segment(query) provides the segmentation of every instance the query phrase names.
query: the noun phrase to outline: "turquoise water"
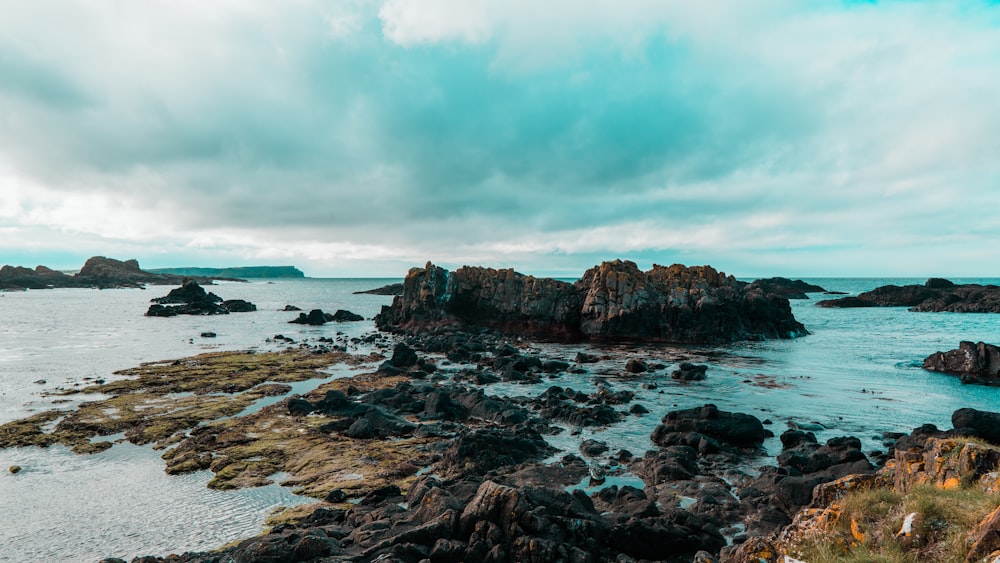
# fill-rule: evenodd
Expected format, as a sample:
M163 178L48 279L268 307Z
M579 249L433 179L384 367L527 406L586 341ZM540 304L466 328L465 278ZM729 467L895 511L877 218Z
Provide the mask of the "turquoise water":
M903 309L825 309L814 306L823 295L813 294L813 300L792 301L793 312L812 334L798 340L745 343L718 348L659 346L532 345L542 354L571 360L579 349L616 356L588 367L590 374L562 376L539 385L498 384L489 388L490 393L513 395L532 394L554 384L592 392L599 385L631 390L650 413L607 429L572 429L550 439L555 446L574 452L583 439L596 438L638 454L650 447L649 433L666 411L712 402L724 409L750 413L771 421L777 435L791 422L820 424L819 438L850 434L863 438L868 449L879 449L882 431L907 431L925 421L950 428L950 412L965 406L1000 411L1000 389L962 385L956 378L919 369L922 359L935 351L955 348L961 339L1000 343L1000 314L911 313ZM55 406L43 392L81 384L85 378L112 378L112 372L144 362L183 357L211 350L276 347L265 340L279 333L297 340L362 335L375 329L370 321L311 327L286 323L298 314L278 311L287 304L330 311L345 307L370 319L391 297L351 294L399 280L304 280L222 284L211 289L225 299L246 299L258 304L258 312L211 317L144 318L149 299L165 294L169 288L153 287L146 290L58 290L0 293L0 423ZM157 452L123 443L97 456L76 456L58 448L0 450L0 469L16 463L27 469L17 476L0 470L0 561L91 561L110 555L128 558L142 554L209 549L258 532L269 509L304 500L277 486L248 491L216 492L205 489L209 474L167 477ZM811 281L832 290L855 294L888 283L921 283L925 280L826 279ZM669 372L684 359L709 364L708 380L681 384L670 379ZM622 363L629 355L665 364L666 368L640 377L625 376ZM214 340L199 337L205 330L219 334ZM774 438L766 446L775 452L781 447ZM953 280L981 283L999 280Z

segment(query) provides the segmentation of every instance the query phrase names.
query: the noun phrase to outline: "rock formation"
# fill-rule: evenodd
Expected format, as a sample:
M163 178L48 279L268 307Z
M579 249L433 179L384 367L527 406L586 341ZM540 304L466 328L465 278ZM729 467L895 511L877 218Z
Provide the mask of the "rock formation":
M937 352L926 358L923 363L924 369L961 376L963 382L995 385L1000 384L1000 347L982 342L976 343L966 341L960 342L959 348L945 352Z
M328 322L351 322L364 320L363 316L354 313L346 310L339 309L333 314L326 313L320 309L313 309L308 314L304 313L300 313L298 317L288 322L292 324L322 325Z
M923 285L908 285L904 286L888 285L854 296L817 302L817 306L832 308L880 307L910 307L909 311L921 312L1000 313L1000 286L972 284L958 285L940 278L931 278Z
M655 266L649 272L641 272L634 262L615 260L590 269L574 284L556 280L523 275L508 269L464 267L450 273L430 263L423 268L412 268L404 281L404 292L376 317L376 325L383 330L405 332L443 326L468 325L489 327L503 332L559 338L629 339L687 343L720 343L744 339L789 338L807 334L803 326L794 319L787 299L738 281L709 267Z
M146 316L165 317L172 317L180 314L191 315L210 315L227 314L231 312L247 312L256 311L256 305L243 300L228 300L224 301L214 293L206 292L196 281L188 279L181 286L170 291L167 296L152 299L153 303L146 312Z
M801 280L792 280L782 277L772 277L774 278L759 279L751 283L751 286L756 286L768 293L779 295L788 299L809 299L807 293L825 293L826 290L820 286L808 283Z
M12 290L62 288L133 288L148 285L160 285L181 284L186 278L181 276L153 273L142 270L135 259L123 261L100 256L96 256L87 260L79 272L71 276L44 266L38 266L33 270L28 268L12 266L3 266L0 270L0 290ZM210 278L193 278L203 283L212 283Z
M402 295L403 293L404 283L394 283L384 286L368 290L354 292L354 294L363 294L380 295L391 296Z

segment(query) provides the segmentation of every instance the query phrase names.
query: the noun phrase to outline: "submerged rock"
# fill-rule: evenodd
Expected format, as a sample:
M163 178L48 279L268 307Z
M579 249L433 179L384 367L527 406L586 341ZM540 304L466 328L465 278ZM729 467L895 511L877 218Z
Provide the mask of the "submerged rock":
M718 343L744 339L787 338L807 334L803 326L793 318L788 300L720 273L710 267L654 266L649 272L641 272L634 262L618 260L604 263L589 270L575 284L523 275L508 269L464 267L450 273L430 263L423 268L412 268L404 281L404 292L376 317L376 325L384 331L415 332L445 326L484 326L504 332L558 338L630 339L694 343Z

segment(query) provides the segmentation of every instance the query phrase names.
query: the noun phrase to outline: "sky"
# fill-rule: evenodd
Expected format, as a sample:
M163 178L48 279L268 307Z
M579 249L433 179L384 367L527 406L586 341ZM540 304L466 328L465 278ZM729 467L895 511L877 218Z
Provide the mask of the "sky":
M986 2L861 2L798 0L687 2L656 0L142 0L0 0L0 263L74 269L91 255L138 259L142 267L295 265L313 277L400 276L423 262L510 267L536 275L576 276L605 259L628 258L640 264L707 264L739 276L1000 276L1000 7Z

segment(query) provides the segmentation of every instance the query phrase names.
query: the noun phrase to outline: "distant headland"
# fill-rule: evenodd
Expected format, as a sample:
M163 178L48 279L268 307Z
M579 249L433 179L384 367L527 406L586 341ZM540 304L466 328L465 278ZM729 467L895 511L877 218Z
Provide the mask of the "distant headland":
M195 267L160 268L147 270L152 273L178 275L191 277L228 278L305 278L305 273L293 266L249 266L247 267L235 267L217 268Z
M99 289L144 287L146 285L180 285L186 277L192 277L201 283L212 283L212 279L225 279L220 276L203 277L199 276L188 276L158 273L142 270L137 260L133 259L123 261L101 256L95 256L87 260L78 273L72 275L40 265L34 269L18 266L3 265L0 269L0 290L14 290L64 288L95 288ZM226 278L235 281L245 281L237 278Z

